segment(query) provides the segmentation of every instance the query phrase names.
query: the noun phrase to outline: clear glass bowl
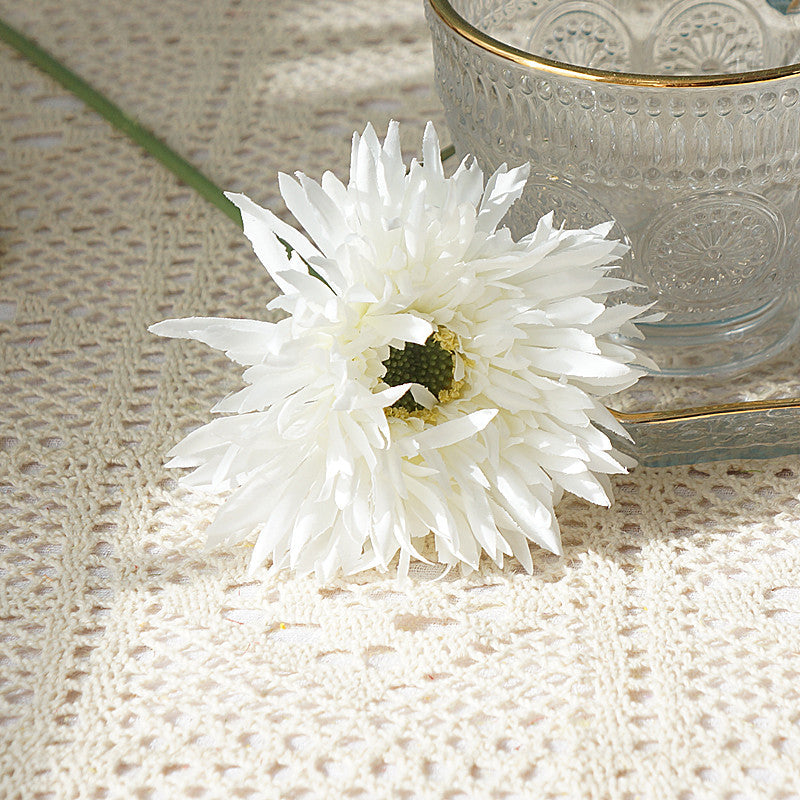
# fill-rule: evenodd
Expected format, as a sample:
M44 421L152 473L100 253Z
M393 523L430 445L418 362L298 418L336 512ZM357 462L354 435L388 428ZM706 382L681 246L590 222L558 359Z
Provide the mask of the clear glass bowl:
M439 91L458 154L472 153L486 171L527 160L532 164L531 181L507 220L517 236L529 232L538 216L551 210L570 227L584 227L614 218L616 235L632 246L622 265L625 275L641 286L622 300L639 303L655 302L666 317L659 323L643 326L646 348L668 376L727 374L745 369L781 351L800 334L800 295L797 268L800 245L800 66L800 17L797 0L683 0L670 4L630 0L614 3L589 0L426 0Z

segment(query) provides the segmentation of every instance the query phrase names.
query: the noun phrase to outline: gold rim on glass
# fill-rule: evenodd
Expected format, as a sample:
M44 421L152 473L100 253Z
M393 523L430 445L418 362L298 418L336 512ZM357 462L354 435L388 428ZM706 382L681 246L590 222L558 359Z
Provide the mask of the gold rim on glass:
M680 76L672 76L653 74L616 72L578 66L541 57L499 41L475 27L456 12L449 0L428 0L432 9L447 26L460 36L486 51L522 66L563 77L578 78L595 82L644 87L682 87L687 88L731 86L766 82L800 75L800 63L766 69L736 73Z

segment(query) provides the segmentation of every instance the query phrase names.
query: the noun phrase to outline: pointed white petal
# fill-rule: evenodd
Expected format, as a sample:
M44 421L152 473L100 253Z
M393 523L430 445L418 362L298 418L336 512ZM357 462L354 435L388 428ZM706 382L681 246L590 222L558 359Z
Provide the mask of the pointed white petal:
M438 136L434 127L433 123L429 121L426 125L423 137L423 161L426 173L432 174L438 177L443 177L443 166L441 160L441 154Z
M386 315L372 315L364 319L364 324L374 328L379 336L378 343L388 343L392 341L417 343L423 345L434 329L432 324L426 320L411 314L388 314Z
M415 402L427 409L430 409L434 407L438 401L437 397L424 386L418 383L412 383L410 386L410 391Z
M245 234L252 244L258 258L270 272L284 268L286 263L286 250L276 237L280 237L304 259L321 255L308 239L268 210L259 206L243 194L225 193L226 197L238 207L241 212Z
M451 445L473 436L484 429L498 413L498 409L483 409L430 427L418 434L409 437L421 451L440 449Z
M521 195L528 177L530 165L527 161L524 165L508 171L506 165L502 165L490 178L486 187L478 215L477 222L478 229L487 233L494 231L511 206Z
M203 318L191 318L166 320L150 326L148 330L160 336L175 338L194 339L222 351L232 360L243 365L252 365L261 362L271 349L279 330L277 324L249 319Z

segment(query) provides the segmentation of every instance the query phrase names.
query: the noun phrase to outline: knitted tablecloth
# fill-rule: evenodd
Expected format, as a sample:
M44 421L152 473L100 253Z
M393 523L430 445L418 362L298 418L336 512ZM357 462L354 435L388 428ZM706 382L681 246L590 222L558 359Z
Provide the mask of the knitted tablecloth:
M493 798L737 799L800 798L800 458L637 470L615 480L616 504L608 511L571 498L559 505L565 556L536 551L532 576L513 562L463 578L420 569L404 584L376 572L323 585L284 574L245 579L248 547L203 549L214 504L181 490L163 465L166 449L208 418L212 404L239 383L238 370L223 357L195 343L165 342L146 332L147 325L166 317L195 315L260 316L275 291L237 228L102 120L4 45L0 49L0 571L0 797L12 800L191 798ZM416 154L424 121L432 117L448 140L434 88L430 47L420 0L102 0L0 0L0 14L39 41L225 186L284 214L276 186L277 170L346 173L351 133L371 120L382 135L390 118L401 120L405 153Z

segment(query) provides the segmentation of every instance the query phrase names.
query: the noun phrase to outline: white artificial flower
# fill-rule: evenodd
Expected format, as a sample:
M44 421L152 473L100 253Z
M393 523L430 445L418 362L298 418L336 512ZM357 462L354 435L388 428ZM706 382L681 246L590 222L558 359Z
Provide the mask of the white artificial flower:
M444 177L437 134L429 122L423 137L423 161L403 166L396 123L392 123L382 147L371 125L353 139L350 179L346 185L327 171L319 184L303 175L279 177L283 198L309 238L242 195L227 195L240 208L246 236L282 293L267 306L288 313L280 322L206 318L167 320L150 328L159 335L201 340L244 366L245 388L220 401L213 410L226 415L192 432L171 451L170 467L194 468L181 483L228 496L207 532L210 544L256 536L250 571L271 559L273 566L326 578L372 568L386 569L399 551L402 574L430 535L439 563L477 568L482 550L499 566L508 554L531 570L530 541L560 555L560 534L553 508L565 490L602 506L612 502L608 474L625 472L632 462L617 452L597 424L626 435L600 399L636 382L638 353L614 340L613 334L638 335L631 321L642 309L622 304L606 307L607 295L630 285L606 274L625 246L605 238L612 224L585 230L554 229L551 214L540 220L534 232L516 242L500 222L525 185L529 166L498 170L484 187L482 171L466 159L451 178Z

